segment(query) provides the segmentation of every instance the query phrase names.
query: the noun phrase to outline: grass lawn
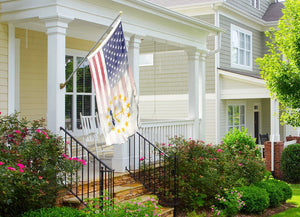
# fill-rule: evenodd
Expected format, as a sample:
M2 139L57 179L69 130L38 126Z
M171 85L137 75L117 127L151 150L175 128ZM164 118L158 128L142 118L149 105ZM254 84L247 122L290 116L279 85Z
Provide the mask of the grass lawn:
M297 205L297 208L293 208L281 213L272 216L275 217L289 216L293 217L300 216L300 184L291 184L291 187L293 191L293 197L289 200L286 202L291 203Z

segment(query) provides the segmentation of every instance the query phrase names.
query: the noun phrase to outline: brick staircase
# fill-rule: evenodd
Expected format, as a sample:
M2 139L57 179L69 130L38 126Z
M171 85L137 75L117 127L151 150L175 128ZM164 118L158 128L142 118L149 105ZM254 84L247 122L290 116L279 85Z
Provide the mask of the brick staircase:
M134 199L140 202L144 202L150 198L157 198L156 196L151 194L142 184L136 181L131 177L129 173L115 173L114 182L114 198L116 203L120 203ZM99 182L95 181L95 187L93 182L85 183L84 182L83 186L78 186L77 194L81 195L83 191L83 198L88 198L88 190L90 196L94 195L99 195L99 186L96 184ZM75 207L82 208L83 206L78 199L74 197L71 193L67 192L67 194L63 197L61 202L63 205ZM162 217L173 217L173 208L162 207ZM95 188L95 193L94 191Z

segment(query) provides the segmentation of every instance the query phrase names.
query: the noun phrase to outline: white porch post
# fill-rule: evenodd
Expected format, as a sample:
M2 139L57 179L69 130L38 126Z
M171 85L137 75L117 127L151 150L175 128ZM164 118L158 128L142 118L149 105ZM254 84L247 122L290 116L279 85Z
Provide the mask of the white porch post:
M15 28L13 24L9 24L8 27L8 114L11 114L15 112L16 108L15 102L16 96L15 90L18 89L19 89L19 87L15 87L16 78L15 61Z
M200 52L195 50L195 51L187 51L188 56L189 68L189 118L194 120L194 139L204 139L205 125L204 119L205 101L205 56L201 55ZM200 117L202 118L201 123L201 129L200 126Z
M48 42L48 56L47 83L47 125L48 129L55 133L59 134L59 128L65 126L65 88L60 89L60 83L64 83L65 79L65 59L66 37L66 30L68 27L68 23L72 20L58 17L54 17L52 18L48 18L44 20L47 28Z
M125 38L127 43L128 43L128 59L130 67L134 76L135 83L136 85L137 93L139 96L139 56L140 46L141 40L139 36L133 35L133 36ZM114 147L114 155L112 161L112 168L117 172L124 172L126 167L130 166L129 165L129 143L127 142L123 144L115 144Z
M274 142L276 142L280 141L279 126L280 123L278 115L279 115L279 104L277 100L276 99L272 99L270 100L271 104L271 133L270 137L271 143L271 171L274 171Z

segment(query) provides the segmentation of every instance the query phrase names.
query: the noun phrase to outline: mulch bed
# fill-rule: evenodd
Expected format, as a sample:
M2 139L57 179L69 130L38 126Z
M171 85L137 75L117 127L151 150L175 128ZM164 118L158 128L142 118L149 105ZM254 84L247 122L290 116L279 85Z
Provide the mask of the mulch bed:
M264 213L262 214L251 214L253 215L239 214L234 217L267 217L283 212L288 209L297 207L296 205L289 203L285 203L280 206L281 207L274 208L270 208L266 209ZM178 212L177 217L186 217L186 212L180 211L178 209ZM200 210L200 214L201 212L205 212L207 217L213 216L212 215L210 210Z

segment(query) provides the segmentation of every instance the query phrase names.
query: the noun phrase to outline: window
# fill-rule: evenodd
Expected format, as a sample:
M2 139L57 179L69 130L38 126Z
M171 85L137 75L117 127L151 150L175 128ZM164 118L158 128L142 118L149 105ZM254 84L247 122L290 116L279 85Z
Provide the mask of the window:
M87 60L80 66L78 70L69 81L66 86L65 103L65 123L66 129L71 130L76 133L81 128L80 113L84 115L95 115L96 110L95 95L92 83L91 72L90 74L89 66ZM65 58L65 62L66 80L80 63L83 59L82 55L75 54L73 55L67 55Z
M228 105L228 131L229 131L234 128L241 130L244 126L245 128L245 106L243 105Z
M260 0L250 0L251 5L255 8L258 9L260 9Z
M252 70L252 34L251 32L238 27L232 24L231 27L231 67L248 70Z

